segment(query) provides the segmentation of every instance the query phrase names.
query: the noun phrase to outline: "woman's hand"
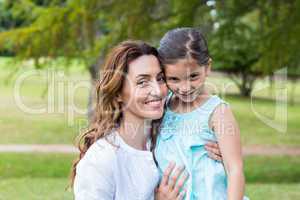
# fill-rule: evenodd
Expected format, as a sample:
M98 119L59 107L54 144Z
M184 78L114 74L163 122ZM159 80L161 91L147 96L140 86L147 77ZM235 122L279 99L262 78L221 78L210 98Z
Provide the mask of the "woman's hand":
M188 177L188 173L184 173L185 166L179 167L177 167L172 177L170 177L172 173L175 168L175 164L174 162L170 162L169 166L168 166L163 175L162 181L161 181L160 185L156 188L155 193L155 200L181 200L184 198L186 191L184 190L180 191Z
M215 160L220 161L221 161L222 163L223 159L218 143L210 142L208 142L205 146L205 148L208 152L209 157L210 157Z

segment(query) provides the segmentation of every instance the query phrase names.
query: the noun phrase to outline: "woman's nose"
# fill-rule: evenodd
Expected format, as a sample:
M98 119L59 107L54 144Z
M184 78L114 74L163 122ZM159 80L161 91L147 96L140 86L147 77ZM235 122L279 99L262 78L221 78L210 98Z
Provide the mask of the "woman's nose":
M151 89L151 93L152 95L161 96L162 94L162 90L159 83L158 82L154 82L152 85Z

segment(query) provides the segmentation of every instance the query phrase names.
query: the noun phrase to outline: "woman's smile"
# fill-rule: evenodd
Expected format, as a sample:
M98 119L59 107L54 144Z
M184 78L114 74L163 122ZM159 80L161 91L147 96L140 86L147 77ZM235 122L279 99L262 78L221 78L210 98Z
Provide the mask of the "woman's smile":
M163 105L163 103L164 103L162 98L158 99L155 99L149 100L145 102L145 106L146 104L147 106L148 107L152 110L158 110L162 109Z

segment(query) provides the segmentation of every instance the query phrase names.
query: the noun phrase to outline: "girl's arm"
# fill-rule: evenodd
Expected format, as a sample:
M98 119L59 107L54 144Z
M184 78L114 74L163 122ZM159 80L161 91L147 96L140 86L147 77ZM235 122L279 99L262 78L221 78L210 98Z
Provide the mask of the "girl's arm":
M223 105L218 106L214 112L211 118L210 124L216 135L219 145L221 153L223 157L223 163L224 163L228 178L228 190L227 192L228 200L243 200L245 182L244 178L243 167L242 153L241 149L240 134L239 128L231 110L227 105L221 104Z

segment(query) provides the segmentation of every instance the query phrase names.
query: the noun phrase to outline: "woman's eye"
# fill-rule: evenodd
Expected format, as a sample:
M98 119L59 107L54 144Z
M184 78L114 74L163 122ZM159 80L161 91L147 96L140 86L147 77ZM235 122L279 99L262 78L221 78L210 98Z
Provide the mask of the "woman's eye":
M147 85L147 81L145 80L140 80L142 81L138 81L137 84L137 85L142 86L143 86Z

